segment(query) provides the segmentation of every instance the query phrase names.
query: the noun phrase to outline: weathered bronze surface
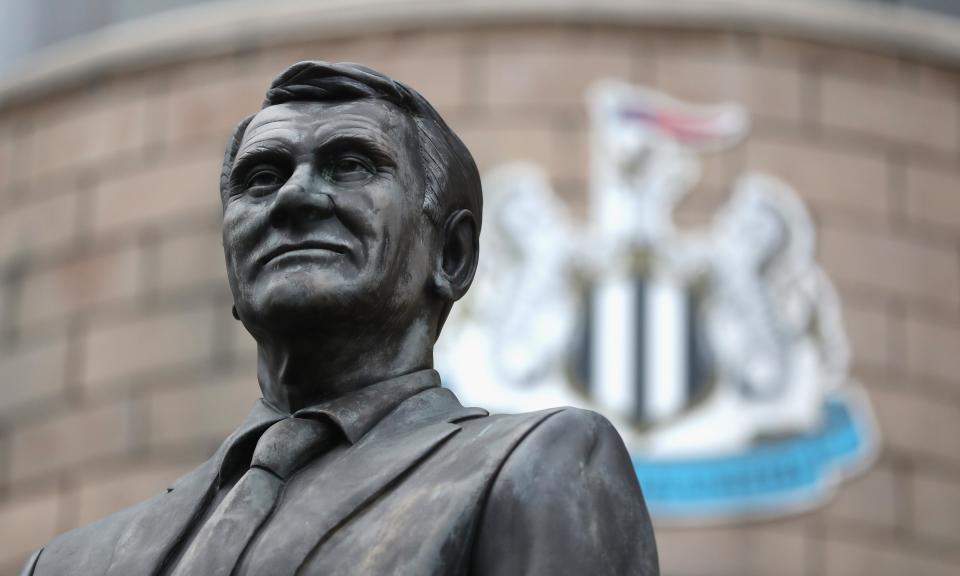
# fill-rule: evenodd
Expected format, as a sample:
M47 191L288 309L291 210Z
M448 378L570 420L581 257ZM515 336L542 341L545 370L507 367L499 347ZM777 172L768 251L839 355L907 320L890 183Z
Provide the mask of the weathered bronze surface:
M235 314L258 343L258 379L264 397L210 460L175 482L165 493L90 525L60 535L28 561L24 575L142 575L523 574L658 574L652 527L627 452L612 425L593 412L567 408L515 415L490 415L483 409L462 407L432 369L432 349L451 306L469 289L477 264L482 202L480 180L471 154L425 99L407 86L360 65L302 62L287 69L270 86L262 110L241 122L227 146L220 183L223 210L223 242Z

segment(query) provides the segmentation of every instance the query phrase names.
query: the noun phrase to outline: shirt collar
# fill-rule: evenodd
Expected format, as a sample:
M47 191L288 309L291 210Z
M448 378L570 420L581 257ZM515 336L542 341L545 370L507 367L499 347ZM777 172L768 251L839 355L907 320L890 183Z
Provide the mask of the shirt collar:
M378 382L338 398L296 411L293 415L306 418L327 417L341 430L350 443L354 443L364 436L373 426L405 400L427 389L440 386L440 376L434 369L425 369ZM253 434L261 433L272 424L291 415L259 399L246 419L225 443L227 449L241 439Z
M425 369L378 382L346 395L317 405L298 410L293 416L308 418L326 417L336 425L351 444L355 443L387 415L407 399L423 391L440 385L439 373L431 369ZM245 469L249 465L248 454L257 438L273 424L292 415L274 407L260 398L242 424L224 443L215 458L218 471L218 486L231 476L231 470Z
M438 373L431 369L426 369L393 378L370 385L347 395L313 406L301 409L294 413L295 417L312 418L325 415L338 426L351 444L355 443L361 438L376 424L405 400L427 389L440 386L440 379Z

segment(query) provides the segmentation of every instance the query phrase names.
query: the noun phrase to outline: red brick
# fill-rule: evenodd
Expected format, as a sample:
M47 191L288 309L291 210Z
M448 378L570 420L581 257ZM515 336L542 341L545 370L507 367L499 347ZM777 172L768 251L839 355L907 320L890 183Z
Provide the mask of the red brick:
M513 129L477 126L466 126L457 131L474 157L482 174L505 163L523 161L534 163L553 173L550 168L556 166L554 148L555 132L546 127L538 127Z
M220 229L209 229L186 234L164 237L159 246L157 285L150 287L164 294L176 292L202 286L212 286L223 287L227 285L222 239Z
M167 110L168 117L167 136L171 145L176 146L201 138L212 138L223 145L237 124L245 117L259 110L265 93L272 79L270 76L249 75L237 72L233 75L208 79L187 78L172 81Z
M479 168L481 175L504 164L519 162L531 162L548 173L559 195L560 183L585 182L588 178L589 151L586 131L578 129L558 130L547 123L534 122L526 126L514 126L507 122L486 122L482 124L464 122L454 128L470 150ZM569 198L575 202L586 202L587 186L583 185L574 190L575 198Z
M887 167L883 158L870 153L827 147L820 143L814 142L761 139L751 139L747 147L747 164L750 169L768 172L785 180L807 201L817 207L849 210L876 218L885 218L889 211L889 192Z
M131 319L117 323L92 323L83 343L82 381L87 387L98 388L109 385L127 383L131 380L150 376L161 371L202 364L212 359L214 347L214 310L210 308L195 308L165 313L158 313Z
M48 476L60 470L85 464L103 458L121 456L128 453L132 446L131 416L129 402L117 401L103 406L92 408L79 408L63 414L41 419L13 430L11 445L10 468L11 479L16 482Z
M682 230L702 230L710 226L717 213L729 199L729 191L704 186L696 188L681 201L673 215L677 227Z
M824 513L829 521L855 522L885 529L893 529L897 527L897 509L898 505L897 480L894 470L886 466L876 466L861 476L844 483L833 500L826 506Z
M4 207L0 207L0 214L4 211L8 200L11 194L10 188L13 180L12 171L14 164L14 151L17 144L13 128L13 122L9 120L5 121L0 121L0 200L3 200Z
M801 116L801 99L803 76L795 70L740 61L728 61L671 56L657 58L657 88L676 98L702 104L714 104L724 102L733 102L745 106L752 115L799 122Z
M912 550L901 544L881 542L852 542L831 538L826 541L825 566L827 576L954 576L956 572L957 562L937 557L922 550Z
M80 475L77 479L76 499L77 513L76 522L78 526L85 525L153 496L164 492L169 485L192 468L191 464L146 463L138 459L118 469L110 468Z
M911 483L911 492L913 507L913 530L923 537L951 542L955 544L960 543L960 477L949 477L937 474L916 473Z
M229 336L231 349L236 358L235 365L249 368L250 372L256 373L256 366L257 344L253 337L249 334L240 322L237 321L230 324L230 332ZM241 374L250 373L240 370Z
M917 60L904 60L901 65L902 84L919 91L923 91L933 95L946 96L951 98L955 97L960 86L960 78L955 69L945 65L925 62Z
M493 48L482 59L478 70L480 86L477 103L497 109L514 108L538 111L548 107L562 107L583 110L585 106L585 94L588 87L595 81L606 78L629 80L632 73L632 61L629 54L603 51L593 51L568 44L564 50L550 51L534 51L527 49Z
M936 459L960 462L960 452L957 448L960 437L960 409L948 403L920 396L916 390L877 386L870 389L870 398L874 407L878 425L884 446L897 451L900 455L915 458L931 457Z
M24 280L20 313L21 323L28 324L55 319L110 303L129 300L137 294L140 281L140 252L135 246L68 261L59 265L30 272Z
M847 281L889 291L895 294L956 307L960 296L960 273L956 251L951 248L938 246L878 232L836 228L831 226L822 228L819 236L821 260L829 274L840 281Z
M484 49L488 50L492 49L504 52L534 52L544 53L557 52L570 49L572 39L583 40L584 36L581 30L573 30L569 27L557 24L522 24L508 27L489 27L475 31L472 39L475 43L478 50Z
M186 157L171 158L161 164L134 171L123 176L106 180L96 189L93 216L94 229L97 234L104 234L124 229L139 228L185 217L200 218L215 221L220 213L219 175L222 157L214 156Z
M853 364L884 367L890 366L893 360L890 346L891 332L894 328L890 319L882 307L871 306L852 301L845 304L842 311L844 323L851 346Z
M743 35L727 31L668 28L668 29L644 31L644 36L652 40L652 47L658 56L679 57L691 59L716 58L734 59L745 57L744 49L747 45L746 39Z
M123 152L142 149L146 141L148 115L152 110L148 99L135 91L127 89L71 98L66 104L55 104L39 116L30 153L32 167L31 174L38 175L66 170L75 170L80 167L97 164Z
M914 318L910 318L907 322L906 354L908 371L923 378L932 378L951 383L960 391L960 326Z
M741 152L736 147L725 151L712 151L699 155L700 177L696 185L697 189L705 189L727 195L733 183L742 170L739 160Z
M954 231L960 230L960 171L930 168L911 165L907 172L907 214L910 219L920 225L935 225L948 227Z
M91 97L77 97L69 98L63 97L49 102L36 110L31 119L31 141L24 144L28 146L29 169L28 173L33 180L48 173L74 168L87 159L87 154L84 150L84 139L93 135L90 130L95 118L95 109Z
M423 94L441 112L461 107L464 99L465 80L462 60L468 35L460 30L432 30L426 33L414 31L379 36L355 37L300 44L268 52L258 63L255 73L265 80L271 79L288 66L298 61L319 59L332 62L359 62L386 74L412 87Z
M300 42L276 47L258 54L251 74L266 80L262 92L266 92L269 82L289 66L298 62L310 60L319 60L331 62L352 62L363 63L375 69L384 61L397 53L401 43L391 36L379 35L366 37L354 36L322 40ZM404 57L420 57L428 54L422 51L411 50L413 42L408 42L403 45ZM437 51L441 53L451 53L456 51L463 39L458 39L455 44L442 45ZM402 82L404 78L396 78Z
M394 56L380 64L376 69L410 86L419 92L442 114L462 108L466 99L466 79L461 54L455 51L438 51L431 55L414 58L401 56Z
M840 45L795 38L787 38L771 35L761 35L755 40L762 59L768 62L808 68L814 67L834 75L895 84L901 80L903 64L899 58L878 52L871 52Z
M0 262L14 256L33 257L38 253L66 247L77 240L79 232L79 223L80 197L74 192L69 192L36 201L28 201L6 212L0 213Z
M826 76L821 80L821 123L827 127L848 130L898 143L938 149L952 153L958 149L958 109L956 99L931 95L897 86L861 82L842 77Z
M10 350L4 356L0 356L0 382L3 382L3 401L0 407L0 413L8 414L22 407L23 404L42 399L56 397L63 393L67 376L66 371L67 345L65 340L59 339L28 348Z
M196 380L169 390L159 391L149 397L147 417L148 441L151 446L161 446L206 443L218 444L236 428L251 409L256 399L261 396L255 370Z
M0 508L0 542L4 542L0 549L0 568L8 566L17 570L25 563L31 553L48 542L58 532L58 514L61 498L57 492L49 492L44 494L34 495L28 498L5 502Z
M807 561L806 553L807 543L805 536L795 530L769 529L760 526L755 528L734 527L693 529L657 527L656 532L660 564L665 574L682 574L686 576L758 576L771 574L805 576Z
M462 53L469 39L469 31L453 29L434 29L427 31L398 31L380 35L352 36L329 39L313 39L276 47L257 55L254 74L270 80L293 63L308 60L321 60L331 62L357 62L382 71L383 63L392 59L415 60L439 56L448 57ZM404 77L396 77L400 81L407 83Z
M139 153L149 137L147 131L149 116L157 114L157 96L141 93L142 87L136 84L128 89L116 89L105 95L98 103L97 113L91 120L90 131L95 132L89 141L89 162L94 163L101 163L115 156L126 153Z

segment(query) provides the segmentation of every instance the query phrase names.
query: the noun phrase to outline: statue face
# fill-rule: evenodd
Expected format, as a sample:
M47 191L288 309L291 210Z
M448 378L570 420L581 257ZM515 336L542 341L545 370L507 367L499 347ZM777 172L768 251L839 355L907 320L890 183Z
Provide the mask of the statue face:
M421 310L430 267L431 247L428 220L423 211L423 181L413 120L390 104L376 99L338 103L292 102L265 108L252 119L239 146L224 203L223 238L229 279L238 312L250 331L288 330L303 327L372 324L383 330Z

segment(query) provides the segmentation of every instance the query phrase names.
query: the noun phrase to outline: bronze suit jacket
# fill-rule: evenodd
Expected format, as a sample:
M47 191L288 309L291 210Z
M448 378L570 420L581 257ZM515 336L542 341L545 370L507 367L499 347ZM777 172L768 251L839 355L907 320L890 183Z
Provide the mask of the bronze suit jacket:
M243 573L274 576L311 575L559 575L658 575L654 537L642 495L622 440L607 420L592 412L568 408L513 415L490 415L482 409L463 407L449 390L433 386L405 400L331 464L289 486L271 523L291 528L264 532L256 555L245 560ZM183 539L213 490L226 447L251 425L248 421L233 434L211 459L174 483L167 492L95 523L60 535L30 559L22 574L37 576L72 575L133 576L163 574L170 554Z

